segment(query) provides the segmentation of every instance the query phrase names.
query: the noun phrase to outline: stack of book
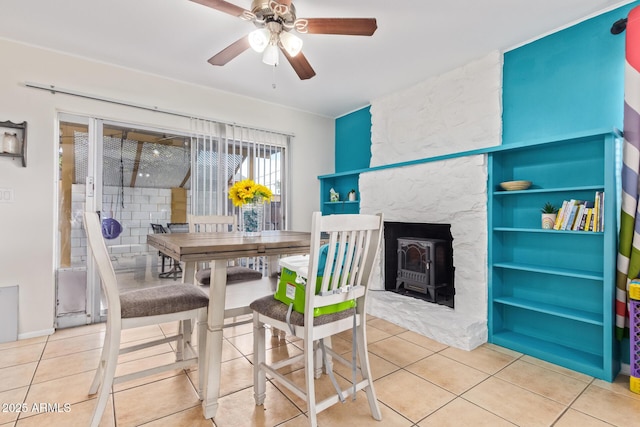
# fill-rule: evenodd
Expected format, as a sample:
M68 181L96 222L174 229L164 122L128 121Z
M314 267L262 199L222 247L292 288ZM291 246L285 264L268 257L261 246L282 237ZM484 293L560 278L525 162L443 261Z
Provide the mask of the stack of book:
M595 192L595 201L586 201L573 199L564 201L561 208L558 212L554 226L555 230L591 231L598 232L604 231L604 192Z

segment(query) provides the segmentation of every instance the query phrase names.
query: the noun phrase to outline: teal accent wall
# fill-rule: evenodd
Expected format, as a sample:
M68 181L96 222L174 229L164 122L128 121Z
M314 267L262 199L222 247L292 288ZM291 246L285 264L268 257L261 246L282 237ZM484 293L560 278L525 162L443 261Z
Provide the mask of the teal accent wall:
M361 109L336 119L335 124L335 172L337 173L366 168L370 166L371 152L371 121L370 106Z
M591 131L595 129L622 129L624 97L624 64L625 33L611 35L610 28L617 19L625 18L630 10L639 5L640 0L629 4L505 53L503 68L503 144L511 144L535 140L554 139L564 135ZM369 167L371 155L371 123L370 106L336 119L335 125L335 172L340 173ZM621 344L621 361L628 364L630 359L629 348L629 339L625 338Z
M609 30L614 22L627 16L629 10L638 5L640 0L588 20L511 51L505 53L503 71L503 144L550 137L595 129L622 129L624 95L625 33L613 36Z

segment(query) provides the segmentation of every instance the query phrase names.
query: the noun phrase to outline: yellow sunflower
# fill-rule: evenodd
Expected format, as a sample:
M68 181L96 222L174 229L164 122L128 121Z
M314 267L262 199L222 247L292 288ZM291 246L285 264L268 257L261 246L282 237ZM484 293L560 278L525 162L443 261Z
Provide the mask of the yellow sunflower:
M237 182L229 189L229 197L235 206L241 206L248 203L270 202L273 193L265 186L260 184L256 184L253 180L247 179Z

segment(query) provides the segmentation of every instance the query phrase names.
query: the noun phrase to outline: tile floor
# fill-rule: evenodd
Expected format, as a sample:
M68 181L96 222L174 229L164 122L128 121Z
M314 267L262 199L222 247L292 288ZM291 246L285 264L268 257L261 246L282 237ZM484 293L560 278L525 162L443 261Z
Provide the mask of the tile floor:
M319 414L319 424L325 426L531 426L640 426L640 395L628 391L628 377L620 375L614 383L608 383L508 350L488 344L469 352L446 346L378 318L370 317L368 321L368 342L377 395L384 421L377 423L370 416L366 397L360 391L356 400L334 406ZM269 383L264 407L255 407L252 394L252 324L225 328L222 382L220 405L215 421L204 420L194 386L197 376L193 372L175 371L115 386L102 421L102 426L288 426L305 426L304 406L299 398ZM104 335L104 324L59 330L51 336L0 344L0 427L57 426L86 426L95 401L87 396ZM119 369L123 371L164 361L172 357L171 348L166 346L121 358ZM171 332L177 325L166 324L125 331L122 340L130 344ZM268 357L273 359L300 351L299 342L272 338ZM345 334L333 339L334 348L348 352L350 336ZM324 375L318 386L318 394L329 392L331 386ZM340 382L350 377L348 372L337 365ZM299 370L290 373L295 382L303 380Z

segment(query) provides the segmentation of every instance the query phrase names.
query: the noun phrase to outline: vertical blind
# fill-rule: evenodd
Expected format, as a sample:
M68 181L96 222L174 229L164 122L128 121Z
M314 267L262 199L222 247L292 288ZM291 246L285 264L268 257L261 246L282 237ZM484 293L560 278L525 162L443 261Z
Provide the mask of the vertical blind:
M238 215L237 209L228 198L229 189L237 180L250 179L269 188L274 195L265 213L265 229L286 229L287 157L290 136L280 133L194 118L191 122L192 137L191 142L192 165L191 190L191 212L196 215Z

